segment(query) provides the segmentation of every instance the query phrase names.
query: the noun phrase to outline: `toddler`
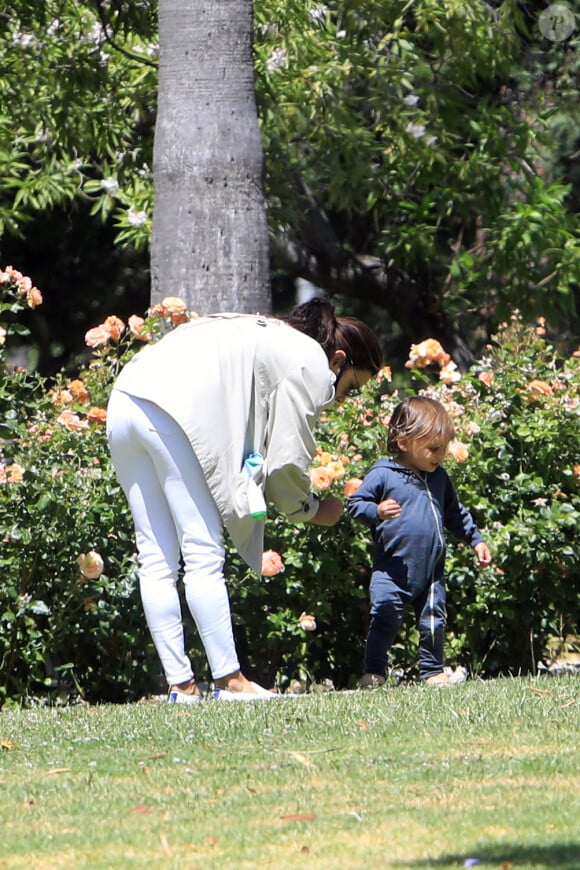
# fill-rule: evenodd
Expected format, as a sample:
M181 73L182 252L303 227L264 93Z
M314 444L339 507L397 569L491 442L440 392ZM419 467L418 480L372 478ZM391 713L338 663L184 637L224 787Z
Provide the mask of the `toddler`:
M347 501L347 510L352 517L366 522L372 530L375 546L370 592L371 618L366 644L364 674L359 683L361 689L384 685L388 653L401 627L405 606L413 605L419 630L420 678L428 685L440 686L450 684L443 667L443 645L446 620L444 570L446 544L445 529L474 548L480 568L491 564L491 554L467 509L460 503L450 478L441 466L449 443L455 435L452 419L440 403L427 397L415 396L400 403L395 409L389 423L387 450L395 458L378 460L365 477L359 489Z

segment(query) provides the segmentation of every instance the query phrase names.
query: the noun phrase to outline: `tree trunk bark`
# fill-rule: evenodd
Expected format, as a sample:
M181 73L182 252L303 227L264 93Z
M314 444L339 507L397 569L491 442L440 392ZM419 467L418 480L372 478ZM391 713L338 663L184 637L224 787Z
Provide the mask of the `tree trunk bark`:
M271 312L269 244L263 188L263 152L256 107L253 56L253 0L159 0L160 65L158 103L153 162L155 196L151 256L152 303L166 296L181 296L188 308L201 314L220 311Z

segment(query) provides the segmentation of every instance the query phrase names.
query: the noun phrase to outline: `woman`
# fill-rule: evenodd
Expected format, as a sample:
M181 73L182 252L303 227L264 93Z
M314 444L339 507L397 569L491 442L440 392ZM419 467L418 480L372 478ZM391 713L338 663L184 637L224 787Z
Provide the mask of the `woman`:
M251 700L275 696L241 674L233 636L230 607L223 570L225 556L224 527L242 558L260 575L264 530L264 507L267 500L292 521L332 526L341 518L342 504L336 497L321 499L309 490L309 466L316 448L312 432L321 409L363 385L382 365L381 349L372 331L360 320L335 316L332 304L317 298L296 308L286 321L254 315L217 314L181 326L135 356L117 378L108 406L107 427L112 459L135 523L141 593L146 619L169 685L169 700L178 703L192 703L201 697L186 653L176 579L183 561L185 597L205 649L219 700Z

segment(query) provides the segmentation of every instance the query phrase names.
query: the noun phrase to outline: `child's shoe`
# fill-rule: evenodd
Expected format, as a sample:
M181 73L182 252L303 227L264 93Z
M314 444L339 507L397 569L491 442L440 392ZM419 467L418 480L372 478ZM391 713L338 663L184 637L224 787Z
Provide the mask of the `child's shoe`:
M171 704L184 704L191 705L200 703L203 697L199 694L187 693L179 690L172 686L168 693L167 702Z
M465 668L460 666L453 671L449 674L449 681L452 685L456 685L461 683L466 682L468 676L467 672Z
M366 673L359 679L359 688L363 690L370 690L384 686L386 679L381 675L370 673Z
M446 673L442 672L425 679L424 684L425 686L437 688L442 687L447 687L452 685L450 679Z

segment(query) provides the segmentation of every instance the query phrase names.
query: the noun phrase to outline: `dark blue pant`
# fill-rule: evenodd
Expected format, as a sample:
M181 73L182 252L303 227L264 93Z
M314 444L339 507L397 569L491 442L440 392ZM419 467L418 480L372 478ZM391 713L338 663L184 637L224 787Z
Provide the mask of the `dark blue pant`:
M364 672L385 676L388 653L401 627L405 608L411 604L414 609L420 636L419 647L420 673L421 680L443 672L443 651L446 620L446 594L443 576L429 584L418 594L397 584L384 572L374 571L370 582L371 620L366 643Z

